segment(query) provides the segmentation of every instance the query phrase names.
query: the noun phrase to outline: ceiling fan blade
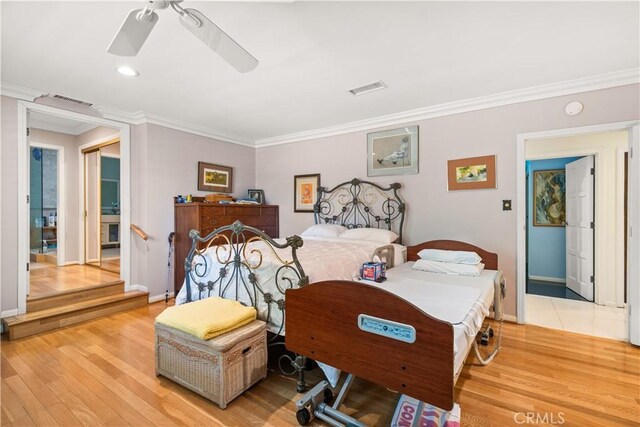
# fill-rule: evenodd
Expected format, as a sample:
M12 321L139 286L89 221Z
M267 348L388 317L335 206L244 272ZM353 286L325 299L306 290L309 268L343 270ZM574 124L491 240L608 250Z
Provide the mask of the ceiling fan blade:
M214 51L239 72L243 73L251 71L258 65L258 61L254 57L199 11L194 9L184 9L185 13L180 15L180 22L190 31ZM190 15L200 20L201 25L196 25Z
M158 16L155 12L143 9L131 10L106 51L110 53L121 56L135 56L141 48L153 28L158 20Z

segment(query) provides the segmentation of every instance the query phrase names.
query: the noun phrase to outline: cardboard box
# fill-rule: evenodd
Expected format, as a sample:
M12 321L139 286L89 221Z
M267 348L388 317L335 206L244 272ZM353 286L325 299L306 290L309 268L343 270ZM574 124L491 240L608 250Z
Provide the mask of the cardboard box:
M456 403L451 411L446 411L405 395L401 395L391 423L391 427L460 427L460 406Z

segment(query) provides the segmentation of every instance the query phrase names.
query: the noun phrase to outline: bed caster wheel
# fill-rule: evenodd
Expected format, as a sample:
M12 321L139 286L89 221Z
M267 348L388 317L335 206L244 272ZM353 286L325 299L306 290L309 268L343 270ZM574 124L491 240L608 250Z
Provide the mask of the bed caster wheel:
M486 346L488 346L489 342L489 341L488 337L483 336L480 341L481 345Z
M494 332L492 328L489 328L489 337L493 337L494 336Z
M298 422L301 426L307 425L309 423L311 419L311 415L308 409L304 408L299 410L296 413L296 418Z
M333 392L329 389L328 388L324 390L324 398L323 400L325 404L329 405L332 403L334 396L333 397Z

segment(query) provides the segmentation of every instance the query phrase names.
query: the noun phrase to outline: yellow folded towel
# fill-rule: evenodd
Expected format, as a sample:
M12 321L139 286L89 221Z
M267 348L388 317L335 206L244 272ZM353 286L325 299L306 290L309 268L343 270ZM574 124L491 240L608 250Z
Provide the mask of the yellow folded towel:
M156 322L193 335L203 340L207 340L249 323L256 319L256 311L254 307L247 307L236 301L216 297L212 297L190 303L167 308L155 318Z

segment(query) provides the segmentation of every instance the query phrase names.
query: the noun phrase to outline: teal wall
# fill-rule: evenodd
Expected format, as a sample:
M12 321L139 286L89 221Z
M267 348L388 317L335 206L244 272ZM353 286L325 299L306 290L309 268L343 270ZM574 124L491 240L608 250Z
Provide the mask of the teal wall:
M114 202L117 203L118 209L120 204L118 193L120 181L120 160L121 159L101 156L101 206L104 213L113 213L111 210ZM115 180L118 182L108 181L110 180Z

